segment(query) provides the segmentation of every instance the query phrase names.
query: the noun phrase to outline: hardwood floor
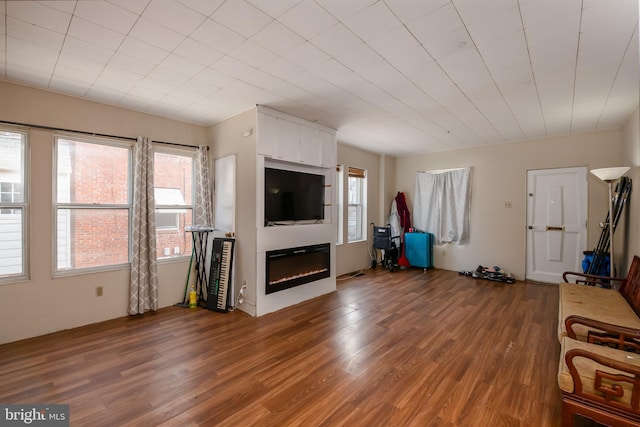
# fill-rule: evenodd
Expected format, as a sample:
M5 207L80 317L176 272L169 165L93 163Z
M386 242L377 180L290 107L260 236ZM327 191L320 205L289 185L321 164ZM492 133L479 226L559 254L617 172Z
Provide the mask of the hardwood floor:
M508 284L477 280L446 271L413 269L392 273L379 269L339 282L337 292L256 319L238 311L226 314L172 307L142 316L118 319L0 346L0 403L70 403L71 426L184 426L188 425L331 426L560 426L560 394L556 379L560 348L556 336L558 293L556 286L520 282Z

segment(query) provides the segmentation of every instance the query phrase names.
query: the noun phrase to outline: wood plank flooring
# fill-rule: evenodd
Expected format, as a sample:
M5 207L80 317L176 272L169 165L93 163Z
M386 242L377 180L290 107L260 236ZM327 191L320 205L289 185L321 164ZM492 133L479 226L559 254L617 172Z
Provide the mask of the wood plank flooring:
M142 316L118 319L0 346L0 403L70 403L71 426L187 426L191 425L276 426L560 426L560 402L556 376L560 350L556 335L558 296L557 286L519 282L510 285L474 279L449 271L412 269L391 273L380 268L339 282L337 292L255 319L239 311L226 314L172 307Z

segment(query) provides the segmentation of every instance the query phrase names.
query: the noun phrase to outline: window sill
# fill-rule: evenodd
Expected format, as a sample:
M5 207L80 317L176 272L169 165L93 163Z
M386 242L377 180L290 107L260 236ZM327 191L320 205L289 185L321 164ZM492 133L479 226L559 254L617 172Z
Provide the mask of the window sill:
M366 238L362 238L364 239L354 240L348 241L347 244L356 243L367 242L367 239Z
M187 255L184 255L168 257L160 258L157 259L159 265L164 264L169 264L189 261L191 254Z
M9 276L1 278L0 279L0 286L9 285L11 285L23 283L31 281L30 277L27 275L21 275L19 276Z

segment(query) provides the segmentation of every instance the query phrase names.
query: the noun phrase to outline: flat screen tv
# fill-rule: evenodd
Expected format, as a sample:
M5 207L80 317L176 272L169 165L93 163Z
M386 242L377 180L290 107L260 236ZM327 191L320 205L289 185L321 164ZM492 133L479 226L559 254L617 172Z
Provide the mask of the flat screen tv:
M289 221L320 220L324 219L324 175L313 174L265 167L265 225L275 225L279 222Z

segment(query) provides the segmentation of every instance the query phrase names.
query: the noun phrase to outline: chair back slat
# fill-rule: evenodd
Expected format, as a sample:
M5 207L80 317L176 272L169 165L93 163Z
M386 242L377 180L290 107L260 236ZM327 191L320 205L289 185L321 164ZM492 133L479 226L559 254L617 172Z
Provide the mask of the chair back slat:
M626 278L621 284L619 288L619 291L633 309L636 314L640 317L640 257L635 255Z

